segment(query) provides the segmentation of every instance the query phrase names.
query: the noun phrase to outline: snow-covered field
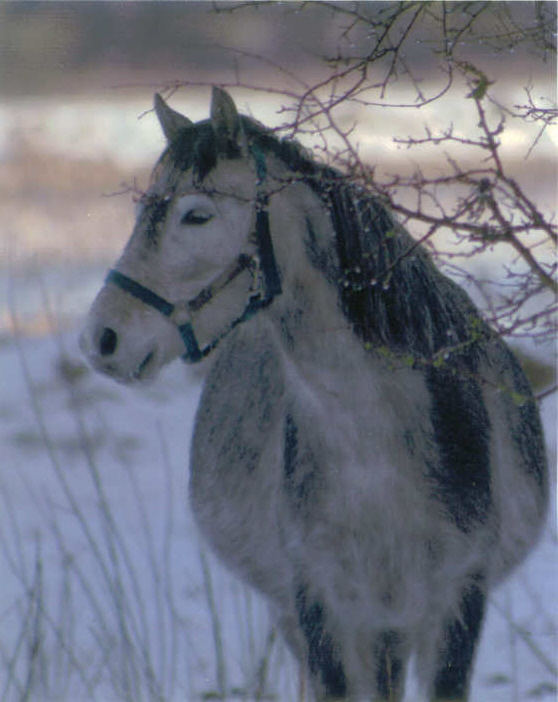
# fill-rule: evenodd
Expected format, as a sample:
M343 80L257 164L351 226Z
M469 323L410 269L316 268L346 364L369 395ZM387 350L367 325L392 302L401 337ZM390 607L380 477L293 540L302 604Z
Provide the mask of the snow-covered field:
M308 696L297 668L276 636L259 599L221 569L198 540L186 500L189 441L202 375L176 361L151 387L126 389L87 370L76 347L80 320L102 279L105 268L129 235L132 213L129 198L102 198L100 194L117 190L121 177L129 178L152 162L161 144L146 119L136 122L136 116L146 105L142 101L101 109L93 103L60 110L43 104L43 120L37 118L37 105L19 106L15 113L0 110L0 155L12 168L10 177L0 175L2 217L0 290L0 700L100 701L127 700L193 700L201 698L303 700ZM472 693L473 702L517 702L555 699L558 633L556 524L554 508L539 548L509 582L493 595L477 661ZM551 465L555 465L555 397L542 401ZM18 120L19 148L27 153L25 162L14 153L14 114ZM407 701L415 700L411 681ZM81 150L73 154L71 144L82 144ZM70 166L59 154L70 152ZM84 119L89 110L97 110L93 119ZM93 172L94 183L80 179Z
M228 698L257 699L258 689L285 701L298 699L298 671L274 635L259 599L222 571L199 543L186 502L188 445L201 379L177 361L150 387L129 390L85 369L77 349L75 329L38 338L12 338L1 346L2 391L0 417L2 451L0 589L0 700L92 700L141 699L192 700L226 691ZM493 596L477 662L472 698L476 702L499 702L554 699L557 632L556 586L558 582L555 527L553 518L538 549L519 572ZM547 431L552 431L552 415L546 411Z

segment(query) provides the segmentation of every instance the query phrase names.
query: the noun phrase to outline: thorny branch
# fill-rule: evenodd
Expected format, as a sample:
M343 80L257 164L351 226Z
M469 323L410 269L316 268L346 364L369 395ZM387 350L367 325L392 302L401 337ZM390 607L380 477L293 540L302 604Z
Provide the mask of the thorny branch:
M555 335L558 290L555 251L558 233L554 212L545 212L519 181L502 144L512 123L526 130L531 124L540 125L525 155L526 164L546 132L557 124L558 109L550 97L534 99L532 86L525 87L526 102L507 107L497 100L498 66L522 52L550 65L556 54L556 6L552 3L426 2L355 3L325 2L318 4L338 26L337 45L323 58L320 79L309 80L277 66L280 88L242 83L239 71L227 87L244 87L279 94L283 102L281 127L287 136L303 139L311 135L317 157L344 171L356 184L374 192L397 215L421 243L427 244L443 268L483 299L485 316L501 334L547 341ZM391 111L429 109L440 100L435 129L427 125L424 135L395 140L399 146L412 150L438 149L436 176L417 168L412 175L385 175L360 156L356 116L348 127L346 115L374 108L386 119ZM459 110L471 115L466 133L444 122L443 98L449 96L459 103ZM493 252L501 252L499 280L483 280L470 264L494 256ZM260 3L217 4L218 12L237 12ZM312 3L295 3L299 13L316 6ZM402 100L394 89L404 86L409 97ZM439 158L440 146L446 158Z

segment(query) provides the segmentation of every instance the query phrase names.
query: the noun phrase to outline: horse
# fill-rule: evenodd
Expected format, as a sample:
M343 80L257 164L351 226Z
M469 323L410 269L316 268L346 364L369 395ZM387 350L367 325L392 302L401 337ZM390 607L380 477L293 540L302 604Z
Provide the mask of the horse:
M466 700L488 593L522 561L537 542L545 518L548 479L542 431L536 403L520 365L504 342L484 321L464 290L439 271L425 247L417 244L384 203L336 169L319 162L294 139L281 138L254 119L240 115L230 94L214 87L209 119L194 123L155 96L155 111L167 142L140 203L132 236L92 305L80 342L92 367L123 383L145 382L177 356L189 363L204 362L208 368L197 412L190 453L189 499L199 530L223 563L263 595L291 652L301 663L317 700L401 700L411 656L422 691L431 700Z

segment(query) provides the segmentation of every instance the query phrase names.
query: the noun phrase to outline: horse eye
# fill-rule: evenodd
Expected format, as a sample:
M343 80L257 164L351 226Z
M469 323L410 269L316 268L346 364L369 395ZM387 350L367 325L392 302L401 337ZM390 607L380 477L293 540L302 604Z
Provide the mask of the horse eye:
M213 217L213 215L202 211L202 210L191 209L184 214L181 220L181 224L188 225L201 225L205 224L210 221Z

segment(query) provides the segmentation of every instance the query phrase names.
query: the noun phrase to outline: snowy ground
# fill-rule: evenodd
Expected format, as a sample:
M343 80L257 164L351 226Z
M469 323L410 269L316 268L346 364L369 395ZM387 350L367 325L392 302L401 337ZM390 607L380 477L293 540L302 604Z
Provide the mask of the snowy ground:
M297 669L274 634L259 598L221 570L198 540L186 502L188 445L202 376L176 362L151 387L129 390L90 372L83 364L75 342L80 318L100 284L107 264L127 238L131 223L130 198L100 198L152 162L161 144L147 120L135 121L148 102L142 99L101 109L98 104L51 105L21 104L14 110L0 109L0 156L11 166L10 177L0 174L3 231L0 238L4 266L0 266L0 646L0 701L29 699L76 702L126 700L192 700L220 695L226 698L304 700ZM555 699L558 619L555 510L538 549L515 576L493 596L479 654L472 691L473 702L517 702ZM555 466L555 398L542 401L551 462ZM70 154L71 169L65 160L76 143L82 150ZM206 115L196 107L189 115L197 119ZM374 137L386 143L376 125ZM410 686L407 702L417 700ZM14 154L15 143L26 158Z
M76 348L76 330L37 339L23 338L6 341L0 349L3 389L0 404L0 424L2 452L1 509L0 671L0 700L19 700L28 685L32 700L90 700L137 699L193 700L225 690L231 700L245 692L248 699L255 699L264 661L268 666L262 688L280 700L297 700L298 672L278 641L274 640L261 602L221 570L199 544L186 503L187 457L191 427L201 379L178 363L172 364L154 385L139 390L125 388L86 370ZM520 571L493 596L479 654L471 698L476 702L499 702L555 699L554 677L557 630L556 583L556 531L552 523L538 549Z
M2 525L0 617L2 634L0 645L0 698L20 700L28 683L32 699L70 700L155 699L194 699L217 690L255 683L260 647L265 646L266 623L252 597L227 579L200 548L186 505L187 453L192 419L199 388L199 379L183 380L184 392L177 392L176 375L184 376L177 364L150 389L130 392L87 372L79 359L73 331L66 335L6 343L0 351L4 393L0 403L2 458ZM203 558L211 562L212 586L204 573ZM219 661L219 646L227 650L226 673Z

